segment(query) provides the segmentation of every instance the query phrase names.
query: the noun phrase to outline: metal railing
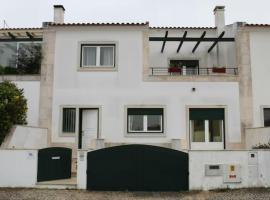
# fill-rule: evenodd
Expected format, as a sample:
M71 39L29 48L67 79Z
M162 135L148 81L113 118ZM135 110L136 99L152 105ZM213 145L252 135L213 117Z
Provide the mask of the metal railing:
M195 68L176 68L158 67L150 67L150 75L154 76L158 75L181 76L203 76L214 75L212 76L219 75L238 75L238 68Z

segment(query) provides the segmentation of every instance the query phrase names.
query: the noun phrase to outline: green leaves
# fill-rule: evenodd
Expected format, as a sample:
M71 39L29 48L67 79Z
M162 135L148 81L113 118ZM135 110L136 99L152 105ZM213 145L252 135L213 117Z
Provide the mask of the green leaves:
M5 81L0 83L0 144L2 143L5 137L9 132L12 126L16 124L20 124L22 125L28 123L26 122L27 112L27 100L25 99L23 89L18 89L16 85L15 84L8 81Z

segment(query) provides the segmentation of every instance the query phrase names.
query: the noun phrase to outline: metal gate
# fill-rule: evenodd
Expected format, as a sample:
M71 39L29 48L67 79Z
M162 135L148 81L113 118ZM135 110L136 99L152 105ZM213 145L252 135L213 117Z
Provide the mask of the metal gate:
M38 163L37 180L38 182L43 181L45 181L63 179L71 178L71 166L72 150L68 148L56 147L52 147L50 148L40 149L38 152Z
M87 155L87 190L119 190L142 191L173 191L188 190L188 155L187 153L171 149L147 145L126 145L114 147L106 148L90 152Z

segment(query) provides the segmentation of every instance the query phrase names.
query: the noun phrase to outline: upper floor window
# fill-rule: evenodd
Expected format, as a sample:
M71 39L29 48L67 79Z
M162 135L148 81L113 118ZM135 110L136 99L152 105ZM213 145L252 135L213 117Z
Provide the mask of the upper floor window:
M36 42L14 41L6 41L4 42L0 42L0 74L39 74L40 72L40 68L42 57L41 46L41 42Z
M199 62L198 60L176 60L172 59L174 60L170 60L170 67L173 73L173 69L174 70L181 72L184 75L194 75L198 74Z
M82 44L81 47L81 60L80 67L115 67L115 44Z

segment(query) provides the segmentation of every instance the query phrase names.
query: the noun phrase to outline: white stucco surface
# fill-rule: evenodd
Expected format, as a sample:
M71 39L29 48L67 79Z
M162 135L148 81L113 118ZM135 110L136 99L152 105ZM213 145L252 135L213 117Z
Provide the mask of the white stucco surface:
M246 148L248 149L252 149L252 147L253 147L260 144L268 144L270 141L270 127L262 127L258 128L247 128L246 131Z
M24 89L24 95L27 100L27 104L28 108L27 113L27 122L29 126L38 126L39 112L39 106L40 88L40 82L38 81L15 81L17 82L13 82L21 89Z
M61 106L92 107L101 107L100 130L101 138L105 138L105 142L146 143L158 143L169 142L173 139L187 139L188 135L187 118L187 106L223 106L227 109L226 124L226 142L240 142L239 95L238 83L234 82L142 82L143 60L143 50L142 33L140 30L128 29L120 29L107 28L96 30L95 28L87 27L82 28L59 28L56 34L53 99L52 128L52 138L53 142L75 142L75 137L62 137L61 133L60 110ZM165 109L165 136L157 137L126 137L125 106L163 106ZM116 42L117 54L117 71L105 71L101 72L85 71L78 71L79 63L79 42L90 41ZM190 91L193 87L197 90L194 92ZM176 50L177 45L172 48ZM170 48L166 46L166 51Z
M77 188L80 189L86 189L87 183L87 151L78 151L77 160Z
M37 127L25 126L16 125L6 138L4 142L1 146L5 148L25 149L39 149L46 148L47 146L47 129Z
M36 185L37 171L37 151L35 150L0 150L0 158L1 162L0 169L0 187L33 187Z
M234 188L257 187L270 187L270 175L269 171L270 163L270 151L265 150L252 150L250 151L189 151L189 182L190 190L206 190L226 188ZM205 176L205 165L240 165L240 169L241 183L224 183L223 176L224 170L221 176ZM251 154L255 154L255 159L251 160Z
M270 85L270 81L269 77L270 71L270 63L269 54L270 48L268 44L270 43L270 33L269 29L260 29L260 31L250 31L250 51L251 61L252 83L253 107L253 127L259 127L263 126L262 106L270 106L270 95L268 86Z

